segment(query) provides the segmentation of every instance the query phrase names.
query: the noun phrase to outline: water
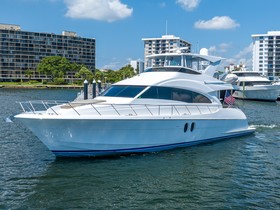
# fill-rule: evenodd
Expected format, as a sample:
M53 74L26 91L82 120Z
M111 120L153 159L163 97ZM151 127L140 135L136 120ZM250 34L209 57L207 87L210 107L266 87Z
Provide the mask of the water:
M77 90L19 90L0 89L0 209L280 209L280 118L279 114L280 102L273 103L242 101L237 101L238 106L247 114L250 124L257 128L254 135L198 146L155 153L110 158L58 159L28 130L23 125L16 121L13 123L9 122L10 116L21 112L20 106L14 101L37 100L44 99L71 100L75 98Z

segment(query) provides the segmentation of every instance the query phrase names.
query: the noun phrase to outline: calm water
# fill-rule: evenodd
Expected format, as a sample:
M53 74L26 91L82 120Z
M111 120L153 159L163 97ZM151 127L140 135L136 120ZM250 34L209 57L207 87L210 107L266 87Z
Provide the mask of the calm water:
M251 102L237 101L238 105L247 114L250 124L257 128L254 135L199 146L156 153L103 159L56 159L33 134L18 122L8 123L6 118L22 111L16 101L51 99L72 100L76 97L77 90L16 90L0 89L0 209L141 209L280 209L280 103Z

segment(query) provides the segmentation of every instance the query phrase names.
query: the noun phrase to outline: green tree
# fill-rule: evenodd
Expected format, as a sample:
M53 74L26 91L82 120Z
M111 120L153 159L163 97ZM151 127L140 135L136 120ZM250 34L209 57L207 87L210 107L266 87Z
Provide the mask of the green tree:
M122 67L119 71L119 72L123 78L121 79L129 78L135 75L135 73L133 67L130 65L129 65Z
M98 80L102 81L103 77L104 77L103 72L97 69L98 70L95 70L94 78L96 81L97 83Z
M67 71L71 71L73 67L73 66L69 61L67 58L59 56L49 56L51 57L47 57L43 58L37 66L37 71L46 75L52 80L50 81L54 81L55 78L63 78Z
M33 75L33 71L31 69L27 69L25 72L25 76L27 76L29 81L31 80L31 76Z
M84 66L83 65L80 69L75 75L76 78L82 78L84 81L85 79L88 80L90 82L92 82L94 76L92 72L93 71L91 71L86 67Z

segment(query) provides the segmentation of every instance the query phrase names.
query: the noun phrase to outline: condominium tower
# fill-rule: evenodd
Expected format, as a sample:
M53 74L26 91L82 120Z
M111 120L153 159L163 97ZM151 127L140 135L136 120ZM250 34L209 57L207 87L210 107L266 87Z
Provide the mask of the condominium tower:
M4 81L20 79L27 79L26 72L28 70L32 72L31 79L43 79L47 77L36 72L36 68L41 59L48 56L61 56L67 58L70 62L74 62L79 64L83 64L93 71L95 70L95 38L84 38L77 36L76 32L63 31L62 35L59 35L51 33L45 33L22 31L20 26L16 25L0 24L0 80ZM73 74L66 75L66 79L73 78Z
M251 36L253 40L253 70L256 71L260 72L265 75L266 75L271 78L278 77L280 76L280 31L268 31L267 34L255 34L251 35Z
M161 54L166 53L175 52L180 49L178 48L183 48L185 52L190 52L191 50L191 44L188 42L184 40L179 37L175 37L174 35L164 35L160 38L143 38L144 44L144 57L145 67L147 67L147 58L145 58L149 55L156 54ZM155 60L153 61L153 65L157 65L159 66L163 65L163 61L159 60Z

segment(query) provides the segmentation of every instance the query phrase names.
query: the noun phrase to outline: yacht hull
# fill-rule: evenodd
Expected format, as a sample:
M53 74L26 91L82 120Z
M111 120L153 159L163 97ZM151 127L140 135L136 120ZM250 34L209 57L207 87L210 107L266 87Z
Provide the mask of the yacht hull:
M222 139L245 135L252 133L254 129L248 128L247 120L244 114L238 109L233 109L229 112L222 109L218 113L212 114L170 117L157 116L153 117L128 117L130 116L116 118L104 117L70 117L64 118L58 115L53 116L47 115L38 115L30 113L25 113L14 116L22 121L56 156L70 156L74 157L83 156L99 156L118 155L132 153L138 153L153 152L182 147L190 146Z
M234 97L240 99L256 100L265 101L276 101L279 96L279 91L280 93L279 87L271 85L272 86L262 87L258 87L254 86L250 87L246 87L237 89L233 94Z

